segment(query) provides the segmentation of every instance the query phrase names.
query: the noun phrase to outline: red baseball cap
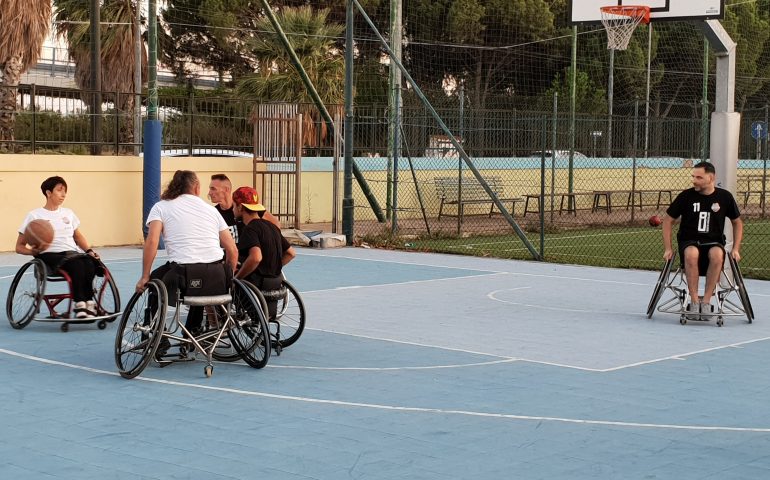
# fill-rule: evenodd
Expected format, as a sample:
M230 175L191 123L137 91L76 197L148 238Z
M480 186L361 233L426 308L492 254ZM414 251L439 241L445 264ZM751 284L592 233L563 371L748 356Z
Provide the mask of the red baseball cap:
M242 186L234 191L232 197L234 202L251 211L257 212L266 211L266 208L259 201L259 193L254 189L247 186Z

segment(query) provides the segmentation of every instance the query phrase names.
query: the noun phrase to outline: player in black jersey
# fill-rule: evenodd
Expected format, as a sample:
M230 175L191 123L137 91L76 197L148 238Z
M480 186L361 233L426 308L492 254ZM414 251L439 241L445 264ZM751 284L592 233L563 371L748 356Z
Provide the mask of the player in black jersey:
M681 223L677 236L678 250L683 263L691 301L687 308L688 314L711 313L710 302L716 288L724 263L724 247L726 240L724 233L725 220L730 219L733 229L733 247L730 253L736 261L740 260L740 251L743 235L743 224L738 206L732 194L726 190L715 186L715 167L710 162L701 162L692 167L692 187L680 193L668 208L663 223L664 259L669 260L674 256L671 237L673 224L681 216ZM700 275L705 275L706 281L703 297L699 300L698 285Z

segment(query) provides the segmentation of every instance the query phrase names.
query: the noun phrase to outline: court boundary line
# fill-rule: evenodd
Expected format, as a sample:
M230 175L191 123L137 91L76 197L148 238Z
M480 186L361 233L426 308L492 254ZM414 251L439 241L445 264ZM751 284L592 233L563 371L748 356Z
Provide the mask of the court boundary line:
M304 403L411 413L421 413L462 416L532 422L542 422L637 429L713 432L751 433L770 433L770 427L745 427L710 425L684 425L587 419L547 416L538 416L472 411L468 410L414 407L346 401L277 394L226 387L221 387L140 376L131 380L185 388L191 388L222 393L230 393L238 395L291 401ZM45 364L111 376L119 376L119 372L111 372L100 369L42 358L0 348L0 353Z

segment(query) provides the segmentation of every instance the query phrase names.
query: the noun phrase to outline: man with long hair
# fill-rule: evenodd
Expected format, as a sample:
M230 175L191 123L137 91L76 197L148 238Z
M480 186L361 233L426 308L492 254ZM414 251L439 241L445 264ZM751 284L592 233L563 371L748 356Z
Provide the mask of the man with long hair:
M148 233L144 244L142 268L142 275L136 285L136 291L142 291L151 278L168 279L178 266L190 264L221 264L230 270L230 275L235 270L237 262L237 248L227 225L215 208L200 198L200 183L196 174L192 171L177 170L161 196L161 200L152 207L147 219ZM186 328L192 332L200 330L203 316L203 307L191 307L187 319ZM161 234L163 236L169 261L151 272L152 265L156 256ZM175 295L176 285L170 285L169 294Z

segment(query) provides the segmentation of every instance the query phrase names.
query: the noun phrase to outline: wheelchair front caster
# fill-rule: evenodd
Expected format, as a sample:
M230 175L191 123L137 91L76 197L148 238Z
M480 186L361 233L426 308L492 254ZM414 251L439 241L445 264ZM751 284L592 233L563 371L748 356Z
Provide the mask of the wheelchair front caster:
M210 378L213 374L213 365L206 365L204 368L204 373L207 378Z
M63 332L67 332L69 329L69 324L65 322L61 324L60 329Z
M721 317L719 317L716 322L716 323L718 327L722 327L724 323L723 318Z
M97 325L98 329L103 330L106 328L107 322L104 320L102 320L97 323Z
M685 325L687 322L686 318L683 316L682 316L679 321L681 325Z

